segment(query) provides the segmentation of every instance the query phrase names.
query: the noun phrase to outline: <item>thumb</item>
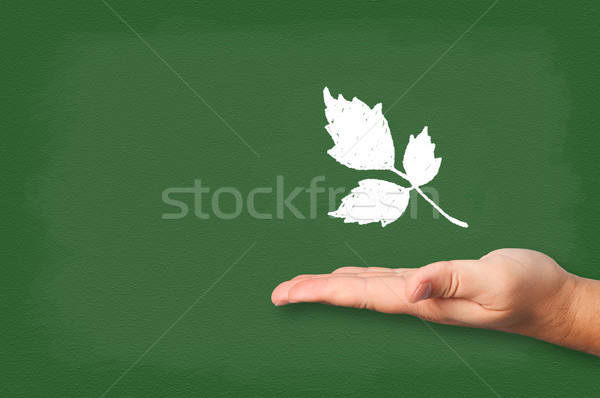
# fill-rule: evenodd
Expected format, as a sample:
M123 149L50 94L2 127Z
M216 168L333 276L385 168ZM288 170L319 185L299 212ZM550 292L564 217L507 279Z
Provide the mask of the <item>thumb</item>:
M494 284L493 278L485 272L485 268L482 260L458 260L454 261L443 261L430 264L419 269L407 282L405 290L408 301L412 303L431 298L461 298L475 301L480 294L493 288Z

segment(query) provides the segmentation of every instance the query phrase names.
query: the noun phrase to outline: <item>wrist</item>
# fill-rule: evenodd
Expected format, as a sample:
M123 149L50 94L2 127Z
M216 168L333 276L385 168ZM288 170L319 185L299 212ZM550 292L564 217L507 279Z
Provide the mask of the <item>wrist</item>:
M597 305L593 305L600 299L600 282L584 278L568 273L565 282L553 297L545 302L541 309L540 319L542 320L532 336L555 344L578 350L600 355L600 338L597 332L600 328L599 313Z
M572 338L573 330L577 315L583 282L581 278L573 274L568 273L564 283L558 291L553 299L549 301L546 311L548 321L543 329L539 338L563 346Z

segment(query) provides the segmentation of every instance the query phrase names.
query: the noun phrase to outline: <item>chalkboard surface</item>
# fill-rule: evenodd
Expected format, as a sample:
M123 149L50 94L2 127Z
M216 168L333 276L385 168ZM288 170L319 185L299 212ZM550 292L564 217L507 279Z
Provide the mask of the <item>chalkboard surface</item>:
M473 1L249 2L179 1L143 2L16 2L2 5L0 61L1 114L3 137L0 174L2 181L1 396L355 396L599 396L600 362L594 357L521 336L425 323L415 318L313 304L274 307L269 299L276 284L301 273L327 273L343 265L415 267L442 259L477 258L498 247L524 247L548 253L570 272L600 280L599 209L598 55L600 7L596 2ZM383 104L400 159L410 136L427 127L444 162L430 188L446 211L471 225L465 230L434 214L427 202L415 197L416 211L387 226L347 224L326 214L344 195L331 199L330 190L352 188L363 178L394 178L387 173L349 170L325 152L334 144L326 131L322 91L327 86L333 94ZM313 200L305 190L316 176L324 190ZM296 187L304 187L278 215L278 193L289 199ZM191 192L204 188L211 191L197 197Z

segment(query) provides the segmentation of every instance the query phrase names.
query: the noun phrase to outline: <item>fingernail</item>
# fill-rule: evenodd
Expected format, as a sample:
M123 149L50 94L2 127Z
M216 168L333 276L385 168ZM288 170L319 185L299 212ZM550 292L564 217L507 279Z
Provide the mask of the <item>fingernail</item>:
M284 305L289 304L289 302L285 300L280 300L275 303L275 306L280 306Z
M429 298L431 294L432 288L432 287L431 283L427 282L425 283L421 283L418 288L415 292L412 298L411 303L415 303Z

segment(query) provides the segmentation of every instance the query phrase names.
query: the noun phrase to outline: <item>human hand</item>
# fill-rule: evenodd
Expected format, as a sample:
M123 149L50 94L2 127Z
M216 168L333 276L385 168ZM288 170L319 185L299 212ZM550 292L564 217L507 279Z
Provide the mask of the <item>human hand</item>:
M522 334L577 348L569 339L573 339L571 327L577 316L575 305L581 301L577 293L582 279L567 272L549 257L539 252L522 249L500 249L492 252L477 260L461 260L437 262L417 269L404 268L394 269L371 267L344 267L324 275L301 275L280 284L272 293L272 301L277 305L301 302L317 302L334 305L369 309L381 312L413 315L426 320L447 324L493 329Z

